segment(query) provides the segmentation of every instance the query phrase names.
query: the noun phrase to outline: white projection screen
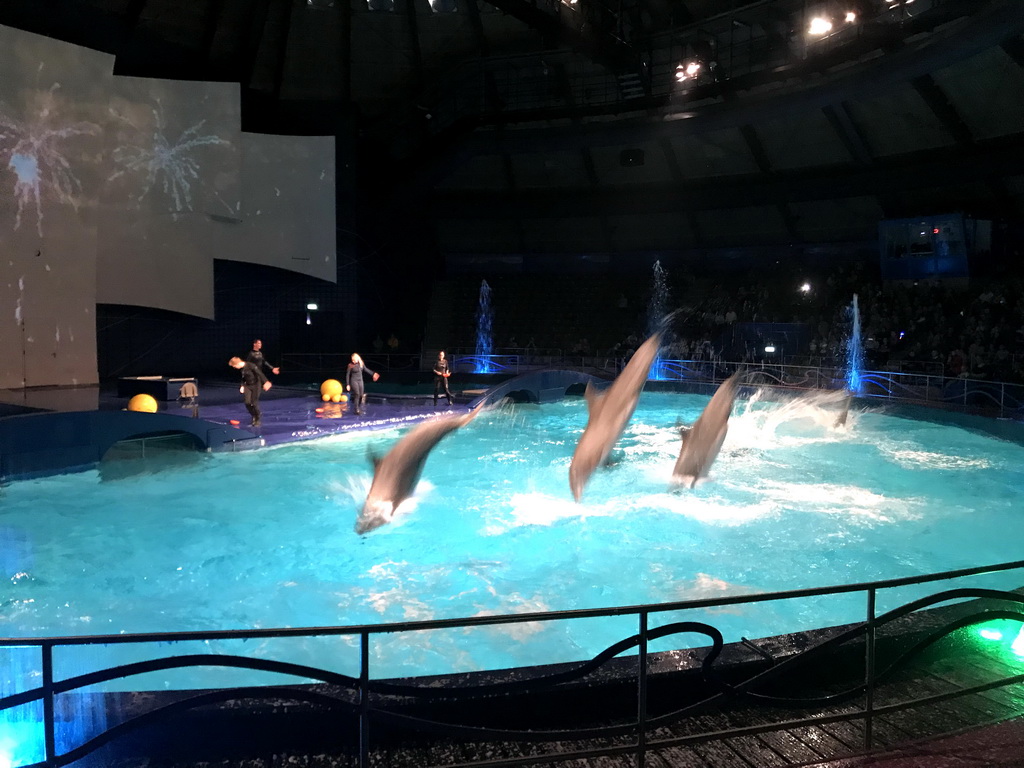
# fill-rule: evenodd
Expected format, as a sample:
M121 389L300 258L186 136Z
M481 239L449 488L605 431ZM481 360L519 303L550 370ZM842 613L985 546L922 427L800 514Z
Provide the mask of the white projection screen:
M209 216L235 217L239 215L239 145L240 101L238 84L168 81L117 77L113 83L105 135L106 165L101 194L97 271L97 302L160 308L213 319L213 258L217 255L210 247Z
M96 253L96 189L102 175L101 162L113 57L8 28L0 27L0 349L4 362L0 369L0 387L11 388L49 384L89 384L97 381L95 313Z
M217 258L254 263L286 269L333 282L336 278L335 137L306 137L243 133L241 137L242 155L242 217L229 241L227 228L221 228L223 246L218 249Z
M336 281L334 137L305 137L241 134L239 84L188 82L112 76L114 57L0 25L0 347L6 364L0 367L0 388L97 383L95 305L104 303L156 308L214 319L213 259L224 259L278 267L332 282Z

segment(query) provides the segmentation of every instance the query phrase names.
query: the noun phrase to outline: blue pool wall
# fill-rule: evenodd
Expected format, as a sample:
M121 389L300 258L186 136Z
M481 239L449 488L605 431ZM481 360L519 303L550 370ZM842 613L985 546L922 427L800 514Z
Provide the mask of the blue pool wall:
M147 413L126 411L38 412L0 418L0 482L94 469L114 443L125 440L186 434L191 436L197 449L205 451L242 450L261 447L264 443L257 435L225 424L168 413ZM474 398L469 405L474 406L481 402L494 405L507 398L524 403L556 402L568 395L582 394L588 382L599 388L608 386L610 380L579 371L559 370L532 371L505 380ZM1024 445L1024 425L1017 420L867 397L853 399L851 408L855 410L881 410L890 415L961 428ZM710 395L717 389L717 383L697 381L652 381L645 385L646 392L674 392ZM793 393L783 388L775 390L780 397L790 397ZM740 396L749 396L756 387L743 387Z
M11 416L0 419L0 482L94 469L113 445L124 440L185 434L191 436L198 451L238 450L247 447L257 447L261 440L254 434L218 423L171 414L126 411L45 412Z

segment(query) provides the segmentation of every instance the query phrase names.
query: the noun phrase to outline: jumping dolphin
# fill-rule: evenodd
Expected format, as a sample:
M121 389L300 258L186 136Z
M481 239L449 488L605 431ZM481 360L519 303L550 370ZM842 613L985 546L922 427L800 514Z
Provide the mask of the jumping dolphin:
M355 532L362 535L391 521L399 504L411 496L419 479L429 452L447 435L473 420L483 408L482 402L472 411L461 416L448 416L420 423L394 445L383 458L367 453L374 466L374 476L367 496L355 526Z
M607 389L600 393L588 382L585 395L589 416L587 425L577 445L569 470L569 480L574 499L579 502L585 485L596 468L605 461L634 412L651 366L657 356L661 343L661 332L651 336L639 347L616 379Z
M672 480L675 485L685 485L693 489L699 479L707 476L712 465L720 450L727 433L728 422L737 392L737 387L740 374L735 373L721 384L695 423L689 428L682 428L682 448L673 471Z

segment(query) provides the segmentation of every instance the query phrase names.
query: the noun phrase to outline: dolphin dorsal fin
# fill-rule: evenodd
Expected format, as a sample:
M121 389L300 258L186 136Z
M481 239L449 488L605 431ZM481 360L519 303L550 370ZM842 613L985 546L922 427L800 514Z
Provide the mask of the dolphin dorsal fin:
M585 389L584 396L587 406L589 414L594 416L603 400L606 392L598 391L592 382L588 382Z
M369 445L367 448L367 458L371 463L375 470L381 461L381 457L375 453L373 449Z

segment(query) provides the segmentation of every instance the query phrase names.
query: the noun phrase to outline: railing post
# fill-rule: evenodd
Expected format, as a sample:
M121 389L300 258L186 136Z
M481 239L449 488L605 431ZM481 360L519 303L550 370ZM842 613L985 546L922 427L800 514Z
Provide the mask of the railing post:
M873 699L875 676L875 633L876 589L872 587L868 590L867 599L867 623L865 657L865 707L864 746L867 751L873 747L872 724Z
M359 768L368 768L370 764L369 759L369 717L370 703L368 687L369 673L369 634L366 630L360 633L360 667L359 700L360 709L359 720Z
M637 768L644 768L646 761L646 728L647 706L647 652L648 614L645 610L639 613L638 646L638 730L637 753Z
M46 765L54 765L56 756L55 741L55 726L53 684L53 645L45 642L40 648L41 655L43 699L44 751Z

